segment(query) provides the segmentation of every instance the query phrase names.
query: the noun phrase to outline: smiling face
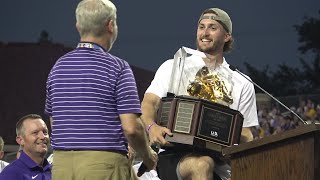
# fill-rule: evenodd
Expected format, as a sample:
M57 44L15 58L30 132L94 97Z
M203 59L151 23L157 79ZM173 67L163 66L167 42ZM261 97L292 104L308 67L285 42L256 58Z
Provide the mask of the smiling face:
M224 44L230 40L231 36L218 21L210 19L203 19L199 22L197 32L197 46L198 50L209 54L223 53L223 50ZM215 16L215 14L211 13L209 13L204 15L208 16Z
M29 156L33 159L33 158L44 157L48 149L49 144L49 140L48 129L45 123L42 119L27 119L23 122L22 129L20 135L17 136L17 142L21 145L23 146L23 151Z

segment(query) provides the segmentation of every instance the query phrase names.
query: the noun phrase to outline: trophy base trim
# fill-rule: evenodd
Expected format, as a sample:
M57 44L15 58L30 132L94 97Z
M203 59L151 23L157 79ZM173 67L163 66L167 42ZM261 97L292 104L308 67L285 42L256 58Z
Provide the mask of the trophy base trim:
M166 135L164 139L171 143L185 144L194 146L198 147L212 150L218 152L222 153L223 146L211 141L209 141L205 139L190 135L186 134L177 133L173 133L173 137Z

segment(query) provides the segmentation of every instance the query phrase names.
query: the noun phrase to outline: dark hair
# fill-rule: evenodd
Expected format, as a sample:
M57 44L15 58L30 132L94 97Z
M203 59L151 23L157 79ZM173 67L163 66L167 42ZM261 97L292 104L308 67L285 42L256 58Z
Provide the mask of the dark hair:
M230 40L224 44L223 51L224 52L229 52L233 49L233 45L234 41L233 37L231 36Z
M231 37L230 40L224 44L223 51L223 52L227 52L226 53L231 51L233 49L233 45L234 41L233 37L230 33ZM214 14L219 15L216 12L210 9L208 9L204 11L201 16L205 14L213 13ZM229 33L229 31L225 24L219 20L215 20L218 22L222 25L225 30L225 31Z
M17 136L20 135L23 130L23 122L28 119L41 119L43 118L39 115L35 114L29 114L27 115L26 115L19 119L19 120L16 124L16 134Z

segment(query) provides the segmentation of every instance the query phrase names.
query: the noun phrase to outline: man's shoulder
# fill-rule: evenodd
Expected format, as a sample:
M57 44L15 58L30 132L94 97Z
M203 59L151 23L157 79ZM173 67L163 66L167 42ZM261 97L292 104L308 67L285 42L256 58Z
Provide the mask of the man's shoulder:
M7 169L11 170L12 168L12 170L24 168L25 166L23 162L21 160L17 159L18 160L15 160L8 164L5 169Z
M16 160L12 162L4 168L0 175L0 179L2 180L5 177L19 177L19 175L23 172L25 168L23 168L23 164L20 162Z
M237 84L244 86L246 84L250 84L251 78L247 75L245 74L241 74L237 72L233 71L232 74L233 72L233 78Z
M32 173L32 170L20 159L18 159L12 162L4 168L4 169L0 174L0 180L17 179L17 180L22 179L24 179L24 175L25 177L26 175L31 177Z
M106 58L107 58L111 59L115 61L121 65L129 65L129 63L125 60L114 55L109 53L106 53Z
M159 70L161 68L165 68L172 67L174 62L174 59L169 59L167 60L166 60L160 65Z
M74 49L70 51L65 53L66 54L61 55L58 59L58 61L65 58L70 56L74 56L74 54L78 52L78 49Z

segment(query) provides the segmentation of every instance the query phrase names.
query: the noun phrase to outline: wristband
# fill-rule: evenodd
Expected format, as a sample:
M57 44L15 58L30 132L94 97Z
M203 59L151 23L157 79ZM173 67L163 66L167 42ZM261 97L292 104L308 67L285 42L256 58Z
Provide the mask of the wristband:
M148 126L146 130L147 134L149 134L149 131L151 127L155 124L157 123L155 122L154 122L149 125Z

